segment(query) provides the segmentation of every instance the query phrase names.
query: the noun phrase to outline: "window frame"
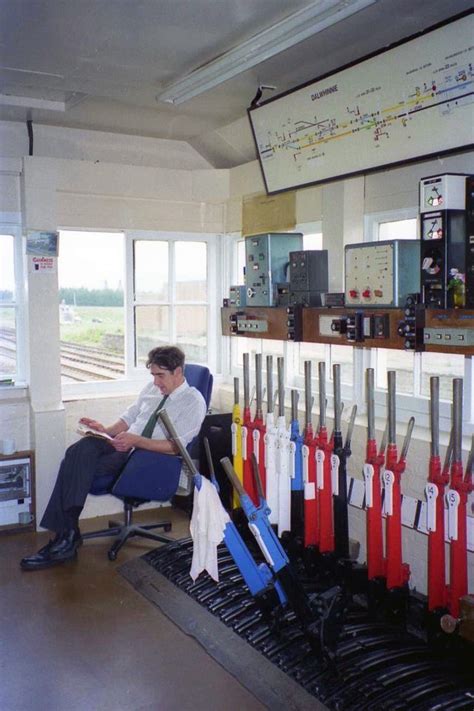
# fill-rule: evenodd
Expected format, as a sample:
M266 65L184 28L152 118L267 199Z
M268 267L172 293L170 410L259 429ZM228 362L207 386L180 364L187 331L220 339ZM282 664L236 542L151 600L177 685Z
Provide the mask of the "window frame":
M13 375L14 387L25 387L28 380L27 353L27 304L25 282L25 266L26 258L23 253L24 240L22 235L21 218L18 213L12 213L0 212L0 234L11 235L13 239L13 264L15 288L15 298L8 306L14 310L16 331L16 370Z
M375 242L379 241L379 227L381 223L399 221L413 219L417 219L417 231L419 240L419 210L417 206L402 208L372 213L368 213L364 214L364 233L363 242Z
M136 394L138 384L146 383L148 373L143 365L135 366L134 310L137 303L134 298L134 242L141 240L165 241L169 243L183 242L205 242L207 246L207 275L208 293L207 302L189 302L175 299L175 247L170 248L168 256L170 281L169 300L166 304L170 306L170 342L175 342L176 331L172 316L175 305L202 304L207 305L207 345L208 357L207 364L212 372L216 372L219 365L221 348L218 349L218 301L217 268L220 251L220 234L214 233L180 232L118 229L110 230L102 229L96 230L76 228L76 231L122 232L124 236L124 321L125 346L124 351L125 367L124 376L116 380L99 382L66 383L62 385L63 400L71 399L77 396L101 396L109 394L118 394L123 395Z

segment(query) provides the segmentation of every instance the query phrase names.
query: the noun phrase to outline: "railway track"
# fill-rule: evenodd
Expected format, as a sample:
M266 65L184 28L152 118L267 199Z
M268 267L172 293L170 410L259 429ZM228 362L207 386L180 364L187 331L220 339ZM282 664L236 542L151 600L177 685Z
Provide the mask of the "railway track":
M60 355L62 376L68 380L76 382L82 382L94 380L114 380L123 376L125 369L124 358L118 354L112 353L102 348L97 347L80 345L65 341L60 341ZM13 365L16 359L16 347L14 329L3 328L0 334L0 360Z

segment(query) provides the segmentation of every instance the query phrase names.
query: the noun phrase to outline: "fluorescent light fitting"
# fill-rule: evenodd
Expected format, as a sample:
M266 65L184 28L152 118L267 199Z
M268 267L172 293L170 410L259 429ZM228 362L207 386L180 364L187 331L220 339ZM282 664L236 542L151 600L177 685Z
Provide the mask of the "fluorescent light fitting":
M34 97L21 96L2 93L0 93L0 105L15 106L36 109L58 111L64 112L66 109L66 105L65 101L59 101Z
M20 68L5 66L0 66L0 70L22 73L38 75L46 76L55 78L64 79L64 75L36 70Z
M229 79L286 50L306 39L373 4L379 0L320 0L293 14L196 70L166 87L164 91L157 95L157 100L173 104L180 104L215 87Z

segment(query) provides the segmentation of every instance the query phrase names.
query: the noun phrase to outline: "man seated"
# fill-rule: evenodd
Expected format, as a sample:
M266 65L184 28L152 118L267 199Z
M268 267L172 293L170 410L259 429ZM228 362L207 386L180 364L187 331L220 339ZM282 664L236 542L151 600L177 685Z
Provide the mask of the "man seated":
M157 421L158 413L164 406L175 427L179 437L185 446L198 434L206 412L206 404L200 392L195 387L190 387L184 377L184 354L179 348L172 346L161 346L150 351L146 365L154 381L144 387L136 400L120 417L115 423L107 427L90 418L81 418L81 424L110 435L112 440L94 436L86 436L68 448L59 470L54 488L40 524L57 535L35 554L22 559L20 565L23 570L38 570L60 564L77 556L77 548L82 542L78 521L94 477L106 474L119 474L125 463L131 449L135 448L172 455L177 453L177 448Z

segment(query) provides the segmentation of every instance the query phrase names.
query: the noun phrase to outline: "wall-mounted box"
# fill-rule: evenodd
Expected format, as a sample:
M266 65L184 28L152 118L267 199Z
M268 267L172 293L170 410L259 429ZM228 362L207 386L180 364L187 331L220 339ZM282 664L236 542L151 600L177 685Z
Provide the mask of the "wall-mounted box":
M408 295L420 292L420 240L389 240L370 243L349 244L345 248L345 306L392 307L398 308L403 305Z
M35 521L34 476L34 462L33 451L22 451L9 455L0 455L0 531L10 531L34 527Z

